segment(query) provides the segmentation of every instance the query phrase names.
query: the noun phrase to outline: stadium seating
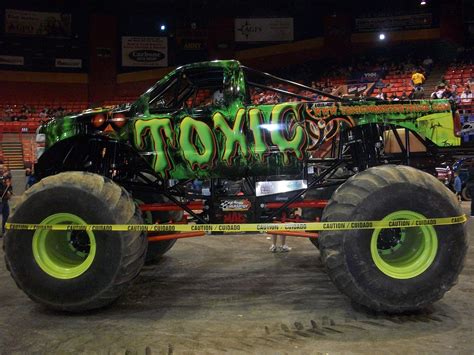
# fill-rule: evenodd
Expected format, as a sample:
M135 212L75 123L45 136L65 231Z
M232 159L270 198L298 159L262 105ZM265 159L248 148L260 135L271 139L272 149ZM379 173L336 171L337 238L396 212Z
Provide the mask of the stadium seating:
M448 68L444 76L444 77L449 83L451 85L455 84L457 87L456 91L459 96L463 92L464 86L467 82L474 83L474 64L451 64Z
M411 79L412 73L408 71L402 73L394 71L390 71L385 77L382 81L385 86L382 90L383 94L384 93L389 97L395 94L399 97L405 92L406 95L409 95L412 90ZM377 91L374 91L371 96L375 97L377 95Z

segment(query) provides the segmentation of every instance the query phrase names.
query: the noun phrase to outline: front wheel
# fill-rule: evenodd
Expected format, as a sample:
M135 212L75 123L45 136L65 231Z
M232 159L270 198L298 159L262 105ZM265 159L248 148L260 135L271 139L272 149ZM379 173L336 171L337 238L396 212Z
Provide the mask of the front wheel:
M98 308L109 304L118 298L143 267L147 244L146 236L139 232L71 231L38 230L34 231L24 230L9 230L6 234L4 244L6 262L12 276L18 285L31 299L50 308L74 312ZM23 196L9 220L13 223L83 225L88 224L141 224L142 220L130 195L123 189L108 179L95 174L79 172L67 172L45 178L30 188Z
M329 275L339 290L356 302L377 311L385 311L395 313L418 310L440 299L454 285L463 266L467 248L467 238L463 225L454 224L445 226L436 226L424 225L412 228L398 228L367 230L329 231L322 233L319 241L322 258ZM442 183L430 175L410 167L402 166L382 166L369 169L351 178L337 190L323 213L323 222L352 221L367 221L380 220L391 221L449 217L462 215L457 199Z

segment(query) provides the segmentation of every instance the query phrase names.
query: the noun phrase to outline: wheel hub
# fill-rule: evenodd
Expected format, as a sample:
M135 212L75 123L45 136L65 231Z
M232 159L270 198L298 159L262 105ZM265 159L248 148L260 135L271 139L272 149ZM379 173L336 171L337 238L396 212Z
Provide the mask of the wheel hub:
M406 236L405 229L395 228L387 229L382 230L377 240L377 248L380 255L384 255L393 253L401 247L404 241Z
M90 231L55 231L44 229L39 229L34 232L32 243L32 249L35 261L42 270L50 276L59 279L72 279L78 277L86 272L92 264L94 260L96 252L96 241L94 232ZM58 213L49 216L43 220L40 224L45 225L54 224L77 225L87 225L83 219L76 215L68 213Z
M426 225L418 227L402 228L375 229L372 235L370 247L373 262L378 269L387 276L397 279L407 279L416 277L426 271L432 264L437 254L438 248L438 244L437 233L433 226ZM426 219L426 217L416 212L403 210L391 213L381 220L385 221Z
M71 247L75 250L77 254L85 257L90 251L90 242L89 237L85 231L71 231L69 237L69 243Z

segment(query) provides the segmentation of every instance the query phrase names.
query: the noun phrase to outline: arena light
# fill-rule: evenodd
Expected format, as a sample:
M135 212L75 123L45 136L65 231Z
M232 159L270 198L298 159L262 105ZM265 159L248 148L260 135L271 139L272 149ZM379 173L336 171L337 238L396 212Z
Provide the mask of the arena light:
M427 4L426 0L421 0L420 5L424 6L425 5Z
M379 36L379 40L383 41L383 39L384 41L386 37L384 33L380 33Z
M161 31L165 31L166 29L166 25L165 24L161 24L160 29Z

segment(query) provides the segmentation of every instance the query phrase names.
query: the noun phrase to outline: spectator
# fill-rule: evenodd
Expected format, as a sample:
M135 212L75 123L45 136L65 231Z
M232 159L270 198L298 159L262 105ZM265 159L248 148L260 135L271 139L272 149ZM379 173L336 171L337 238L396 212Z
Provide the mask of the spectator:
M425 80L425 76L421 72L421 70L415 70L412 76L411 81L414 87L415 92L414 94L415 98L423 98L424 94L423 84Z
M385 85L380 77L375 84L375 88L380 89L385 87Z
M433 59L429 56L427 56L423 61L422 63L425 71L428 76L431 72L431 71L433 64Z
M453 94L449 87L450 86L446 87L445 88L445 89L443 93L442 98L447 99L451 99L453 98Z
M11 181L12 177L11 173L10 171L8 167L9 166L5 166L3 167L2 178L5 179L10 179Z
M383 100L387 100L387 96L384 92L383 94L383 90L384 89L380 88L377 95L376 94L376 98Z
M449 84L449 82L447 80L444 76L442 76L438 85L439 86L443 86L443 87Z
M468 84L466 84L464 89L460 96L461 100L461 104L471 104L472 102L473 95Z
M33 172L32 169L28 168L25 170L25 174L27 178L25 189L26 190L36 183L37 182L36 177L35 177Z
M277 241L278 235L273 234L272 237L272 244L269 250L270 252L274 253L279 251L282 252L289 252L292 248L287 245L286 242L286 236L284 235L280 235L280 239L281 245L279 246L277 246Z
M458 106L461 102L461 99L459 95L455 92L452 92L451 100L453 100Z
M403 91L401 96L400 99L403 100L407 100L408 97L405 91Z
M5 178L5 176L2 180L0 188L1 200L1 209L0 209L2 216L2 236L5 232L5 225L7 220L9 216L10 209L9 206L9 202L8 202L11 197L13 193L11 182L11 178Z
M13 108L12 110L11 106L7 105L5 108L4 112L4 116L3 116L2 120L7 122L12 121L13 112Z
M452 83L454 84L451 84L450 88L451 92L456 93L458 86L457 87L456 83Z
M40 118L43 119L47 118L48 115L47 110L46 108L42 110L39 115Z
M441 84L436 87L434 92L430 95L431 99L439 99L443 98L444 94L445 88L444 84Z
M453 174L455 175L454 184L454 189L459 202L461 200L462 182L460 177L459 176L459 172L457 171Z
M395 92L391 97L390 96L391 101L398 101L400 100Z

